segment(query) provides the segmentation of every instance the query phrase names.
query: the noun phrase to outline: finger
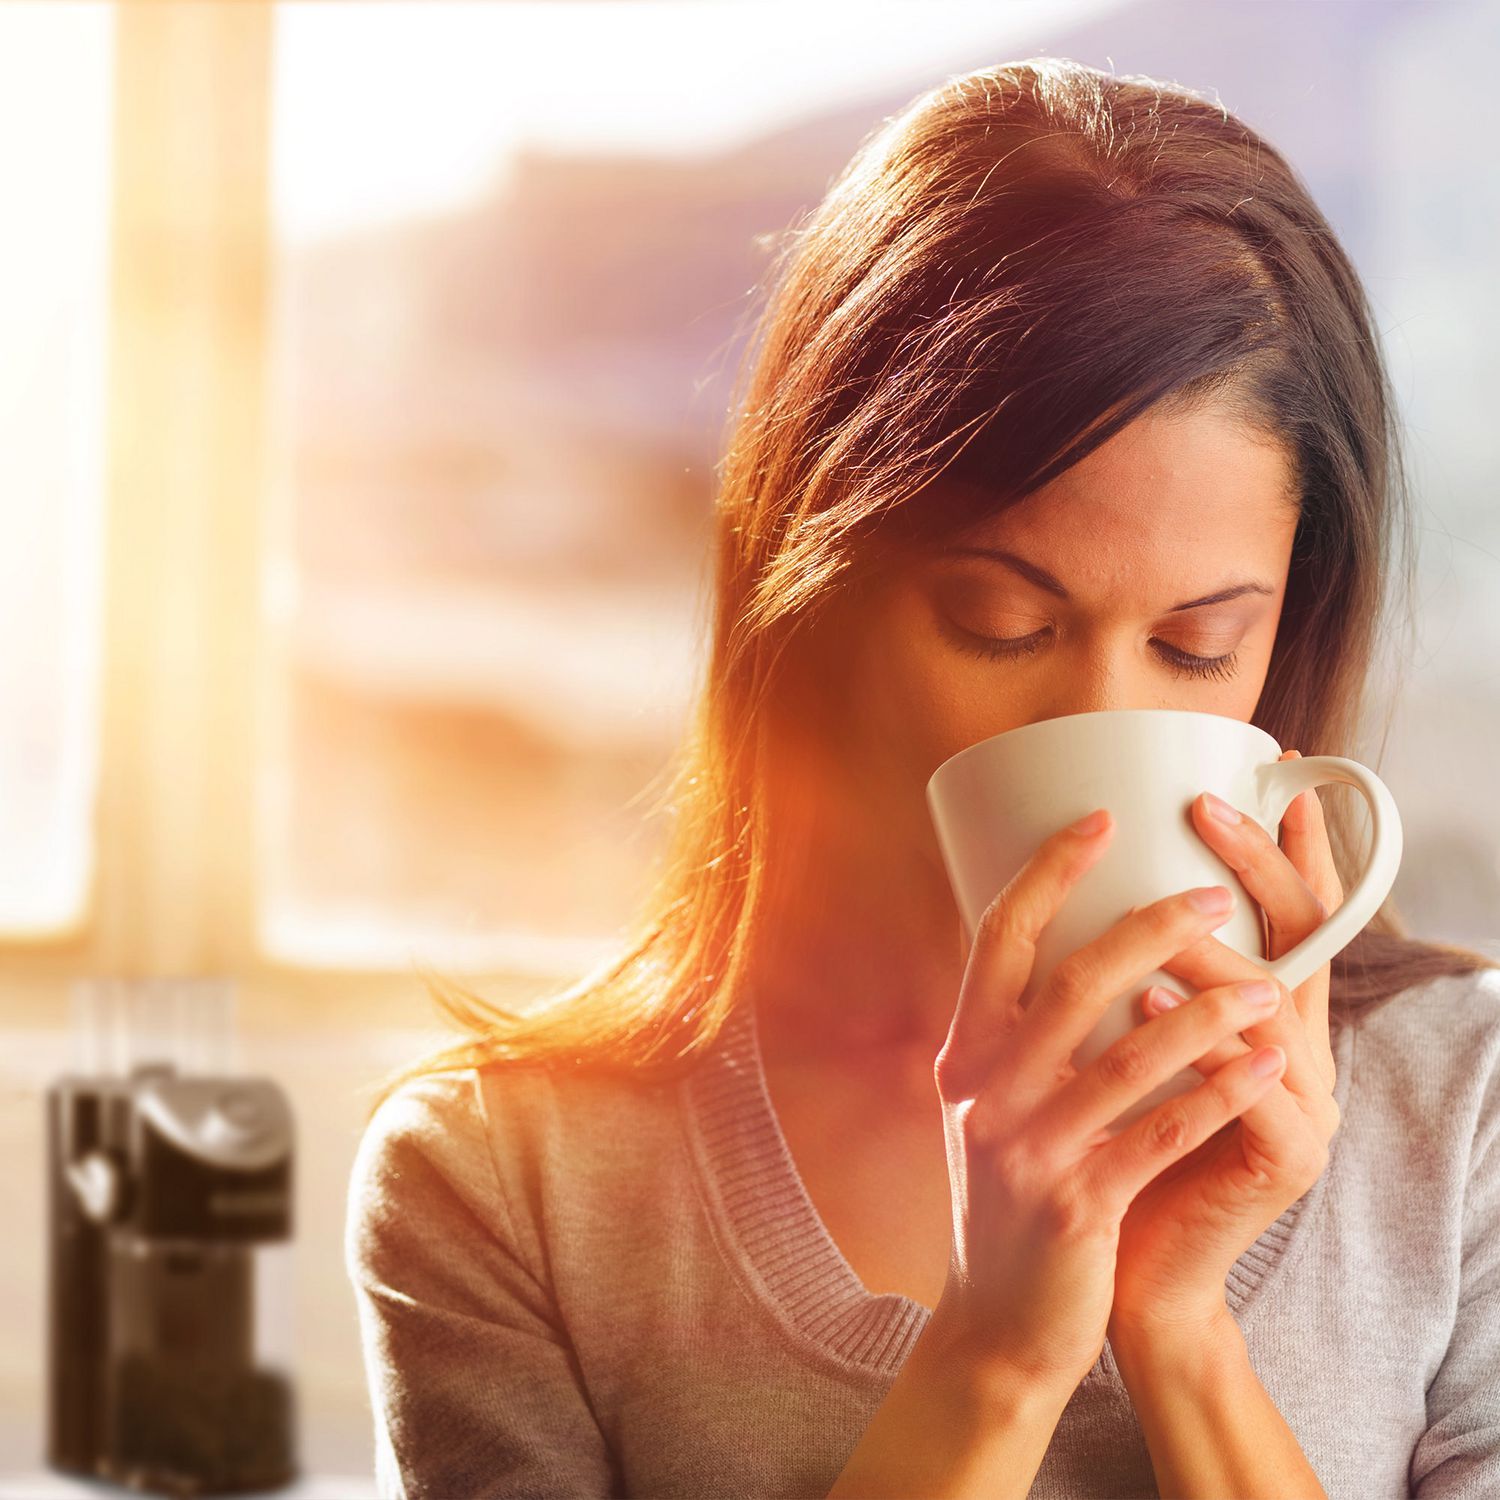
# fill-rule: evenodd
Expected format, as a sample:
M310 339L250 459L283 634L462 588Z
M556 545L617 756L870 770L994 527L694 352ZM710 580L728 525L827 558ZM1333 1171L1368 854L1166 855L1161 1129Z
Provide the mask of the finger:
M1134 910L1058 963L1027 1007L1017 1033L1019 1054L1036 1068L1038 1079L1054 1080L1071 1069L1070 1059L1099 1023L1101 1013L1114 997L1130 992L1143 976L1202 935L1230 920L1231 906L1202 908L1200 898L1216 890L1222 899L1230 895L1224 886L1178 892Z
M1212 1046L1190 1064L1208 1080L1225 1067L1261 1050L1265 1045L1280 1045L1287 1058L1279 1079L1237 1117L1242 1127L1241 1146L1247 1161L1269 1175L1281 1175L1299 1166L1305 1153L1314 1153L1327 1142L1321 1115L1288 1081L1294 1065L1306 1072L1311 1062L1305 1031L1299 1023L1286 1035L1273 1035L1275 1025L1257 1022L1242 1027L1239 1032L1218 1037ZM1182 1007L1188 1003L1159 985L1150 988L1142 1004L1148 1015L1158 1014L1152 1002L1158 998L1178 998ZM1223 986L1207 999L1222 1007ZM1205 1034L1213 1028L1200 1022L1198 1029ZM1281 1011L1288 1010L1284 988Z
M1265 914L1267 925L1266 951L1269 957L1278 958L1315 931L1327 917L1327 908L1288 856L1253 819L1241 817L1227 825L1211 814L1207 805L1216 800L1206 794L1194 803L1195 824L1204 838L1231 867ZM1326 966L1292 991L1293 1003L1311 1033L1327 1039L1328 973ZM1320 1079L1326 1088L1334 1073L1331 1048L1325 1039L1320 1044L1326 1056L1316 1067ZM1295 751L1283 753L1282 759L1297 756Z
M1287 1054L1287 1068L1282 1081L1293 1092L1309 1101L1329 1090L1325 1072L1316 1062L1310 1037L1310 1028L1284 986L1272 979L1281 992L1282 1003L1275 1012L1246 1029L1243 1034L1253 1048L1270 1044L1282 1046ZM1237 981L1270 978L1264 968L1210 935L1167 959L1158 967L1183 979L1196 992Z
M1314 787L1294 798L1282 820L1281 843L1284 852L1322 902L1326 911L1332 913L1343 903L1344 895L1329 842L1322 805ZM1332 1090L1337 1073L1328 1026L1330 969L1326 964L1293 992L1311 1031L1319 1038L1320 1069L1327 1087ZM1276 957L1293 945L1280 938L1268 937L1267 952ZM1281 759L1301 758L1298 750L1287 750Z
M1241 1128L1241 1147L1247 1163L1272 1178L1292 1175L1323 1143L1318 1139L1315 1126L1287 1083L1287 1072L1283 1071L1278 1083L1260 1095L1239 1117ZM1288 1051L1287 1070L1291 1067L1291 1055Z
M1020 998L1033 968L1038 937L1077 880L1100 859L1113 837L1114 823L1110 817L1098 830L1081 835L1074 824L1050 834L980 915L949 1033L938 1058L939 1073L956 1096L991 1073L1021 1015Z
M1281 844L1283 851L1330 914L1342 904L1344 894L1334 861L1321 802L1315 788L1309 788L1294 798L1283 818L1281 832ZM1282 758L1300 758L1300 751L1288 750Z
M1205 1141L1236 1122L1265 1094L1282 1093L1276 1075L1258 1077L1250 1071L1248 1058L1242 1058L1186 1092L1163 1102L1125 1126L1112 1142L1093 1152L1074 1171L1074 1183L1111 1220L1122 1217L1144 1186L1174 1162L1192 1153Z
M1280 1045L1288 1052L1289 1068L1301 1077L1317 1058L1305 1026L1292 1028L1289 1033L1279 1033L1273 1024L1263 1030L1253 1021L1237 1032L1222 1038L1211 1048L1191 1061L1191 1065L1206 1075L1258 1045ZM1197 995L1185 996L1165 986L1150 986L1142 998L1142 1011L1147 1020L1183 1005ZM1324 1092L1331 1090L1332 1079L1321 1074ZM1310 1096L1293 1088L1299 1098ZM1283 990L1281 1010L1285 1011L1285 994Z
M1266 1004L1257 1002L1239 986L1231 983L1195 997L1193 1003L1167 1010L1113 1042L1096 1060L1049 1097L1032 1116L1033 1127L1076 1137L1105 1132L1109 1123L1158 1085L1172 1079L1184 1066L1197 1066L1205 1076L1251 1049L1239 1040L1239 1032L1268 1011ZM1272 993L1272 1005L1281 997Z
M1239 1030L1217 1039L1211 1047L1192 1060L1190 1064L1206 1076L1250 1049L1243 1040ZM1143 994L1141 1005L1143 1014L1148 1021L1182 1007L1197 996L1184 995L1165 986L1153 985ZM1254 1018L1246 1016L1245 1026L1254 1025Z
M1323 903L1296 866L1260 824L1206 792L1193 802L1192 814L1196 829L1212 849L1234 872L1248 893L1265 911L1272 938L1271 958L1279 956L1314 931L1328 915ZM1232 821L1223 821L1215 809L1221 809Z

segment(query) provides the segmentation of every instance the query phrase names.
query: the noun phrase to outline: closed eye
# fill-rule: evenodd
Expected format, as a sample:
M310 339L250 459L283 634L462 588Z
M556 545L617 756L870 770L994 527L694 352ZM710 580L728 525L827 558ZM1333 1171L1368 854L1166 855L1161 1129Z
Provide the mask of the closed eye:
M1044 630L1016 638L994 637L970 631L943 615L943 625L960 650L987 659L1018 659L1031 656L1040 649L1049 631ZM1215 657L1202 657L1153 638L1150 644L1175 676L1227 680L1235 675L1237 650Z

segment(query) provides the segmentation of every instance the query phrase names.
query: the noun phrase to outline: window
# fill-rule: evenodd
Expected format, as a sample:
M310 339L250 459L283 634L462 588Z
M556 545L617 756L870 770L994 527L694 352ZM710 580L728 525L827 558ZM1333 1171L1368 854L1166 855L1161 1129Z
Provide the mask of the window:
M0 140L46 142L46 149L0 151L0 199L8 209L0 265L0 326L6 330L6 357L0 364L0 642L0 892L0 934L17 940L51 937L75 930L85 919L95 857L92 820L100 744L101 563L113 7L100 5L0 7Z

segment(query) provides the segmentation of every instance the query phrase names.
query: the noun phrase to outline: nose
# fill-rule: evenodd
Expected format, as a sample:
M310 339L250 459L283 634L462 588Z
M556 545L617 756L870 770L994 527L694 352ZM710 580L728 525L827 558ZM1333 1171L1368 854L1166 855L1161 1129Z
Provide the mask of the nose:
M1075 714L1149 706L1140 690L1133 686L1127 674L1116 671L1106 675L1083 675L1066 672L1059 674L1062 680L1057 684L1058 692L1049 699L1046 712L1038 717L1062 717Z
M1035 714L1037 718L1063 717L1073 714L1160 706L1152 684L1143 679L1140 666L1123 647L1101 645L1067 660L1059 659L1051 685L1052 691L1043 696L1043 712Z

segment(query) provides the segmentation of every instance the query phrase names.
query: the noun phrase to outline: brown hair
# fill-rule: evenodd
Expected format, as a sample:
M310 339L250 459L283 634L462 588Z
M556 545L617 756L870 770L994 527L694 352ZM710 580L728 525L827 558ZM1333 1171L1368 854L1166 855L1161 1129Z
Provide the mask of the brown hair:
M407 1079L436 1069L532 1062L671 1075L706 1048L736 1000L782 854L798 844L770 791L790 772L789 703L814 656L812 631L914 539L937 538L1041 487L1142 413L1211 400L1282 443L1293 459L1300 512L1278 637L1253 722L1305 755L1350 753L1388 603L1401 604L1409 632L1413 561L1408 492L1392 395L1365 295L1352 264L1294 170L1272 146L1215 102L1138 75L1116 76L1063 59L1035 58L951 77L872 130L819 205L782 236L768 281L774 287L743 358L715 500L714 602L707 678L660 800L674 820L651 895L611 961L532 1009L510 1012L428 972L430 993L469 1035L388 1077L381 1098ZM1330 1014L1335 1023L1428 978L1500 965L1471 949L1412 938L1389 901L1331 965ZM1324 810L1344 889L1364 861L1342 802ZM922 487L943 470L982 482L939 501Z

